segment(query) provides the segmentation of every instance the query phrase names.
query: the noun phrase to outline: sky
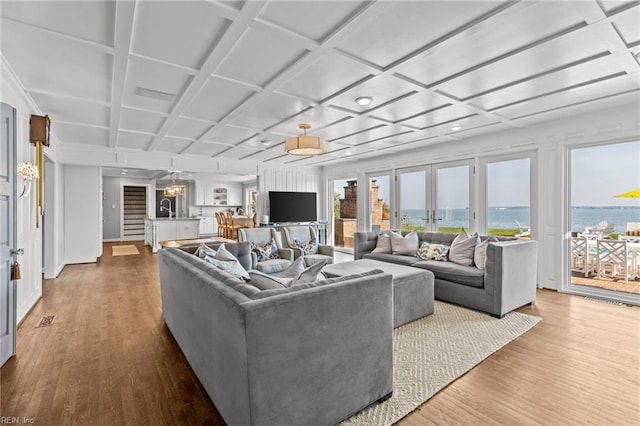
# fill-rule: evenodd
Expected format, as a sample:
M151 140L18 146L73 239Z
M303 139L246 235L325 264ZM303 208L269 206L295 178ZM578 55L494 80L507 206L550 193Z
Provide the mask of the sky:
M615 195L640 188L640 142L624 143L573 149L570 155L571 160L572 206L633 206L640 207L640 199L615 198ZM530 197L529 190L529 159L490 163L487 170L489 207L505 207L528 206ZM440 169L438 173L438 206L448 208L463 208L468 206L468 180L466 166ZM424 209L425 191L425 173L410 172L399 176L402 183L400 195L402 204L401 209ZM380 197L389 200L389 179L385 176L377 178ZM346 184L346 179L335 181L334 188L342 198L344 193L342 189Z

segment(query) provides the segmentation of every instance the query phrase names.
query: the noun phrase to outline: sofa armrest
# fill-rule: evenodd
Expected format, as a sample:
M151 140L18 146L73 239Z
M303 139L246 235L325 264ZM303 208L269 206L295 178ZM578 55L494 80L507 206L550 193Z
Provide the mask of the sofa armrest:
M280 258L289 260L293 262L294 258L294 253L292 249L288 248L282 248L278 249L280 257Z
M533 240L517 240L489 244L487 248L487 259L485 269L485 291L494 298L494 310L501 316L523 305L534 302L536 297L537 277L537 242Z
M258 261L257 254L252 251L250 254L251 254L251 269L256 269L257 267Z
M325 245L319 245L318 248L318 253L321 254L333 257L334 253L334 248L333 246Z
M243 303L246 314L247 360L249 368L249 382L252 424L281 424L285 418L287 424L334 424L387 395L392 391L392 360L393 294L390 274L380 274L320 286Z
M374 231L367 232L356 232L354 235L354 261L362 258L364 254L372 252L375 247L377 243L378 233Z

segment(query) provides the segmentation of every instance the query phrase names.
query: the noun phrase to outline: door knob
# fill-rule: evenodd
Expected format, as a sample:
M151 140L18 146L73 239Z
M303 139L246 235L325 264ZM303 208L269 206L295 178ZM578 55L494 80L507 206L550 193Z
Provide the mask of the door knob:
M22 248L18 248L20 249L11 249L10 251L10 255L14 256L15 255L23 255L24 253L24 249Z

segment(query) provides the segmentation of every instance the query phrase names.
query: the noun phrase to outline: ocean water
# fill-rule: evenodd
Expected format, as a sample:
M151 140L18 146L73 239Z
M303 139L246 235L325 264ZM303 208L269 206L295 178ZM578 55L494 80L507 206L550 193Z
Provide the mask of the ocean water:
M640 222L640 207L613 207L573 207L571 213L571 231L583 232L586 227L594 227L604 220L610 223L615 223L615 233L625 233L627 222ZM491 207L488 213L488 228L507 229L517 229L516 221L524 227L530 227L530 209L526 207ZM443 218L438 225L444 227L455 227L468 226L469 209L451 209L449 210L441 210L438 217ZM413 226L420 226L424 224L424 211L408 209L400 213L409 217Z

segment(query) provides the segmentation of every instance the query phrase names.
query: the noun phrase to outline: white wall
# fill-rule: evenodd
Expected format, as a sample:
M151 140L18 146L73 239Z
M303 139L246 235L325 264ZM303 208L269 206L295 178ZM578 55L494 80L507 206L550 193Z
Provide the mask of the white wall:
M98 257L102 256L102 179L100 167L90 166L64 165L64 216L65 264L96 262Z
M357 176L359 189L358 218L364 218L366 210L366 173L428 164L470 159L478 166L481 159L498 155L521 152L533 152L537 159L535 163L537 179L531 186L538 204L532 212L532 227L535 233L533 237L539 241L539 284L547 288L560 289L568 276L566 239L568 234L567 183L567 147L579 145L640 140L640 105L636 103L540 124L534 124L527 128L507 130L475 136L459 142L453 141L404 153L354 161L324 168L322 181L326 184L327 180ZM483 206L476 196L476 201L471 208L477 212ZM364 221L358 220L359 230L364 229ZM327 192L325 202L331 197Z
M318 220L324 220L329 219L326 210L326 198L322 173L319 169L274 169L261 166L258 169L258 214L261 215L269 214L268 195L268 191L288 191L311 192L318 192L318 197L317 203L318 211Z

